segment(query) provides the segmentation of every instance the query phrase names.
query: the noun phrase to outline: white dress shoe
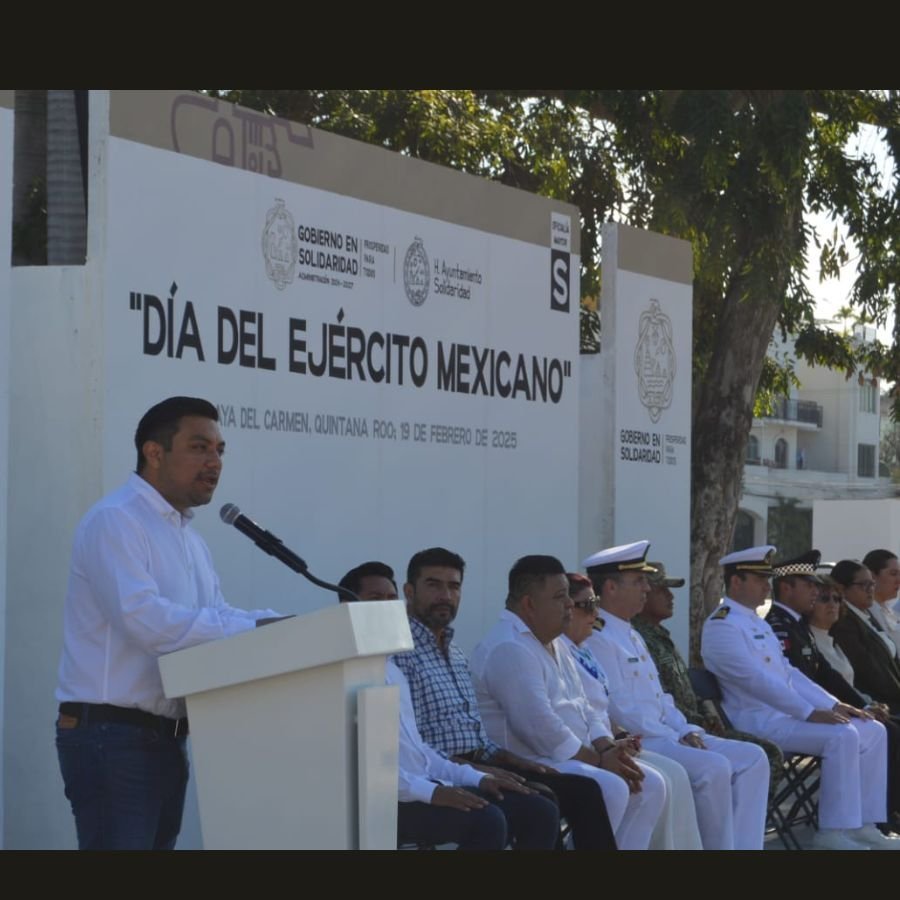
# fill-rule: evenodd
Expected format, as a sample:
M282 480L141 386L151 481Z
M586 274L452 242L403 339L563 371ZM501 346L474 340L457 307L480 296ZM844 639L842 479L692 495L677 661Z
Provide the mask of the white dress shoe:
M847 834L852 840L865 845L872 849L879 850L900 850L900 837L895 835L891 836L886 836L873 824L869 824L857 829L848 831Z
M840 829L819 830L815 835L812 842L814 849L829 850L863 851L871 849L869 845L857 841L850 836L853 832Z

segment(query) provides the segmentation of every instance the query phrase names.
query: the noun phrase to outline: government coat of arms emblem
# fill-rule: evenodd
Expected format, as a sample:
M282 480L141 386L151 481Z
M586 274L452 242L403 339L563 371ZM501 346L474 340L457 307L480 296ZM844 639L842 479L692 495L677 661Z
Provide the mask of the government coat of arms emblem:
M403 276L405 292L411 304L415 306L421 306L427 297L429 291L430 271L429 260L421 238L416 237L406 252L403 267Z
M269 209L266 215L266 222L262 236L262 250L265 262L267 275L278 290L282 290L293 281L298 255L299 245L293 218L282 199L276 198L275 206Z
M671 319L661 309L657 299L650 299L650 308L641 314L639 322L639 334L634 355L634 364L640 401L647 408L652 422L657 423L663 410L671 405L676 365Z

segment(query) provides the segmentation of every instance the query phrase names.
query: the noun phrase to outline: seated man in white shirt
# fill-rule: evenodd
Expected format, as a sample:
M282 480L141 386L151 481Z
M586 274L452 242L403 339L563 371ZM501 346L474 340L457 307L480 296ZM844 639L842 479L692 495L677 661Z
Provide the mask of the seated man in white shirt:
M687 772L693 788L697 820L704 849L763 849L770 765L764 752L757 745L715 737L685 719L670 694L663 691L652 655L630 621L642 609L649 587L645 572L654 570L645 563L649 542L641 541L600 551L583 562L602 609L593 635L585 642L602 665L609 680L611 718L632 733L643 735L643 743L648 749L677 760Z
M883 836L873 823L886 820L887 739L884 726L862 711L844 704L789 663L771 626L755 612L768 595L773 547L768 545L728 554L719 561L724 568L726 597L704 624L701 649L705 666L719 678L725 709L736 727L775 741L784 751L822 756L817 846L824 849L896 849L900 840Z
M555 849L559 840L559 812L555 802L525 786L519 776L502 770L480 771L471 766L457 764L438 752L423 740L417 726L408 683L392 659L386 663L386 682L400 687L398 843L430 844L456 843L459 849L501 849L511 840L514 849ZM371 561L356 567L344 575L338 585L365 601L398 599L393 569L380 561Z
M666 799L665 781L659 773L634 761L632 742L614 740L603 717L592 711L573 661L559 638L573 610L565 570L559 560L549 556L526 556L517 561L510 572L507 606L500 619L473 652L471 663L473 680L485 729L491 740L534 762L553 766L558 771L592 778L600 787L619 849L646 849Z

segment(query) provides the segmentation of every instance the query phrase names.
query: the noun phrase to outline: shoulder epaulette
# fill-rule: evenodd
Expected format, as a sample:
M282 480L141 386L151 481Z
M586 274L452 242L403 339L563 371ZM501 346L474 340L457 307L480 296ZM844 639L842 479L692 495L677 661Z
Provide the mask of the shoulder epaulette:
M732 608L722 605L711 617L711 619L716 620L720 620L725 619L729 614Z

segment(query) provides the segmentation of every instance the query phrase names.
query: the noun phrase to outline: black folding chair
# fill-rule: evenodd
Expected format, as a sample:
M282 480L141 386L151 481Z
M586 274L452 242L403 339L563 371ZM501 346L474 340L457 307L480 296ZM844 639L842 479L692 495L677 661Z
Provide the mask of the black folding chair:
M815 756L797 753L785 755L782 781L770 800L767 813L766 834L776 833L788 851L803 849L792 830L797 826L808 825L818 828L817 803L817 794L820 782L821 759ZM694 692L701 701L710 701L727 728L734 728L722 705L721 689L714 674L703 668L690 668L689 675Z

